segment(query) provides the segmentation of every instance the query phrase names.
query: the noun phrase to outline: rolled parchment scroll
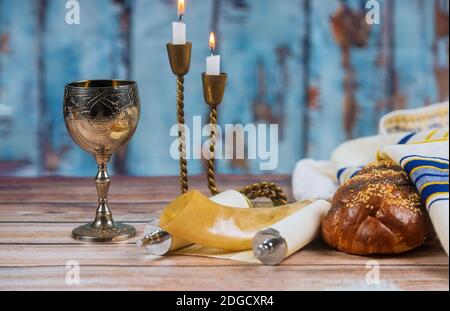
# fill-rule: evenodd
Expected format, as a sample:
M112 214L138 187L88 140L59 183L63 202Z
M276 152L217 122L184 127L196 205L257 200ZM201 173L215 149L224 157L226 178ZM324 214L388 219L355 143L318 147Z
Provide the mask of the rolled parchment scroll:
M256 235L253 241L253 252L256 258L262 263L266 265L276 265L280 263L287 257L298 251L316 238L319 234L323 217L327 214L331 206L330 203L324 200L318 200L297 211L289 216L276 223L269 228L259 231Z

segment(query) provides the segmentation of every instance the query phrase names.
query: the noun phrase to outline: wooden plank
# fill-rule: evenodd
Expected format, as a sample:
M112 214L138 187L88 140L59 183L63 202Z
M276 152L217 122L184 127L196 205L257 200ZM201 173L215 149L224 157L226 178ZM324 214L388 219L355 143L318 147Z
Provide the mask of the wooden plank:
M20 203L0 203L0 223L75 223L92 221L94 212L97 206L97 202L52 202L34 203L30 202ZM164 201L146 202L126 202L122 203L112 202L109 205L113 212L115 218L125 221L138 222L143 222L148 221L152 218L157 218L166 205L168 204L169 200ZM259 206L270 206L271 202L258 202L254 203Z
M3 244L1 248L0 267L33 267L37 266L44 267L64 266L67 261L75 260L84 266L198 266L224 266L259 265L249 263L202 257L173 255L163 257L151 256L145 248L137 248L134 244L122 244L113 245L109 244L81 245L25 245ZM328 266L335 268L342 266L365 266L369 260L377 260L382 267L387 266L437 266L448 267L448 258L443 250L433 245L427 245L408 253L397 256L374 256L370 257L349 255L329 248L319 241L306 247L301 251L285 260L281 265L286 267L297 266Z
M279 160L276 172L291 173L294 162L301 158L302 145L301 136L302 128L301 115L304 92L301 72L302 68L301 60L302 54L300 42L303 35L303 28L302 1L279 1L261 0L257 1L241 1L240 5L232 1L222 1L218 18L217 24L224 70L228 73L229 80L225 97L219 112L220 124L230 123L253 124L277 124L279 133L278 142ZM259 160L253 161L249 159L248 164L251 172L259 172ZM229 161L218 161L224 171L233 171ZM243 172L238 169L234 169L235 172Z
M216 267L187 267L158 266L150 267L123 267L84 266L80 268L80 285L67 285L65 279L68 271L63 267L9 268L0 268L0 290L31 290L35 289L46 290L177 290L181 291L192 290L200 291L205 290L345 290L448 290L448 268L444 267L428 266L417 267L411 274L411 267L383 267L380 272L380 285L370 285L364 280L368 271L365 267L339 267L339 269L319 266L293 267L242 266Z
M80 225L80 223L0 223L0 245L5 243L10 244L86 244L82 242L71 238L71 231L76 227ZM141 235L145 226L145 223L135 223L131 222L138 232L137 237L120 243L135 243L136 239ZM116 218L115 220L120 222L123 219Z
M20 179L0 179L0 222L83 222L90 221L96 207L96 191L92 180L84 178L71 179L56 177L54 178ZM147 221L151 218L157 216L157 212L161 210L174 198L178 195L178 187L174 186L179 180L175 177L147 178L128 178L118 177L113 180L110 193L110 205L116 218L128 221ZM224 189L237 189L243 185L251 183L256 179L263 180L263 177L245 177L221 176L219 180ZM290 193L289 178L284 176L274 176L269 179L275 181L285 189L286 193ZM192 182L193 187L201 189L205 194L209 195L205 187L203 177L193 177Z
M5 177L0 177L0 188L9 186L14 187L26 187L35 186L39 187L52 186L60 186L65 185L69 187L83 185L88 181L92 182L92 178L69 177L55 176L45 176L34 178L25 178L9 176ZM114 176L112 173L112 178L114 182L131 186L142 184L149 182L154 182L154 186L163 188L167 185L172 185L179 178L175 176L139 177L133 176L135 177ZM220 181L229 183L254 182L263 179L269 179L278 182L289 183L290 179L289 175L282 174L264 175L233 175L219 174L217 177ZM205 177L202 173L201 175L193 175L191 180L194 184L205 182ZM94 176L96 172L96 167L92 166Z
M0 104L5 108L7 125L12 119L13 124L0 141L0 159L4 161L3 172L21 175L34 175L42 172L38 167L45 166L48 172L85 176L93 174L89 166L95 165L92 157L77 147L67 134L61 114L61 102L64 83L76 79L125 77L130 70L131 77L139 82L143 106L140 125L129 146L130 153L124 164L136 175L155 174L177 174L177 162L167 153L174 138L167 135L175 120L175 81L168 64L165 45L171 38L171 22L177 18L174 1L115 1L109 0L81 1L81 25L68 25L63 21L67 11L62 0L33 1L1 1L0 33L9 47L1 50ZM207 107L203 102L200 77L208 51L207 44L208 32L214 28L218 33L219 52L223 55L223 69L229 74L229 82L220 116L221 122L255 122L253 114L270 115L263 122L279 123L285 135L280 140L280 159L279 172L290 172L294 164L302 155L302 143L309 147L308 157L327 158L334 147L346 138L342 129L344 74L341 61L342 52L334 40L329 21L342 2L338 0L318 1L309 0L271 1L218 1L198 0L193 3L187 2L186 22L188 26L188 39L194 43L191 70L186 79L186 120L191 124L193 115L206 115ZM357 84L355 94L360 111L354 130L354 136L375 134L378 117L383 113L403 106L414 107L436 101L439 93L442 99L449 97L445 71L448 66L448 38L434 39L434 6L438 1L410 0L378 0L382 11L381 24L374 26L366 49L352 49L350 57ZM309 65L310 94L314 99L307 106L302 71ZM310 37L309 58L302 64L302 39ZM190 172L196 174L204 171L203 161L190 161ZM218 161L218 171L231 172L227 161ZM346 0L347 4L354 9L365 3L359 0ZM305 2L311 2L311 12L305 17ZM304 105L308 111L305 122L301 122ZM304 21L311 20L311 29L308 34ZM432 71L437 63L442 71L437 75ZM255 112L255 105L262 102L262 112ZM433 43L438 43L438 51L433 55ZM47 135L38 135L38 129L47 130ZM250 163L252 172L257 172L255 163ZM131 13L124 8L133 3ZM220 2L222 7L214 9L213 5ZM37 153L44 148L42 160ZM150 19L149 12L159 12ZM42 138L49 138L49 147ZM267 82L260 83L264 74Z
M343 126L342 118L343 114L342 104L343 98L343 78L344 74L341 64L341 51L334 38L330 24L330 16L339 9L340 1L312 1L311 3L311 52L310 63L311 77L311 88L316 90L317 94L317 104L309 112L310 123L309 136L308 156L313 158L322 159L327 159L335 147L344 140L345 135L342 128Z
M44 254L43 260L56 257L67 256L67 258L79 258L78 252L86 255L82 258L96 261L111 255L113 248L116 257L123 258L132 254L130 265L135 259L134 255L143 254L142 250L136 251L134 247L135 242L142 234L144 223L133 223L138 231L137 237L113 246L106 244L93 247L74 247L73 245L89 245L70 238L70 231L79 224L72 223L17 223L13 224L0 223L0 243L2 247L0 265L7 265L8 261L15 265L21 263L13 255L20 253L25 263L37 259L39 264L44 265L38 258L40 253ZM448 265L448 258L442 250L435 244L429 244L412 252L400 256L386 257L375 257L353 256L332 250L320 243L315 243L297 255L285 260L285 265L298 264L327 264L331 265L350 264L365 264L366 260L375 259L380 260L381 264L424 265ZM26 256L27 253L34 254L38 256Z
M80 178L75 179L59 177L48 177L46 178L25 179L15 178L0 178L0 203L13 202L32 202L36 203L49 202L96 202L96 193L95 186L92 179ZM113 177L111 185L109 198L112 203L119 203L138 202L142 203L151 202L170 201L179 195L178 184L178 177L150 177L140 178L118 177ZM277 182L284 190L287 195L291 195L290 186L290 177L283 175L280 175L271 177L249 176L245 177L219 176L218 181L222 189L238 189L250 183L266 180ZM196 188L207 194L206 181L202 175L191 178L191 189Z
M49 178L0 180L0 289L61 289L65 290L84 289L139 290L166 289L187 290L218 289L245 290L250 288L255 290L274 289L284 290L337 289L388 289L392 290L403 289L421 290L425 289L448 290L448 258L436 242L399 256L381 256L369 257L348 255L328 248L320 240L287 259L278 267L266 267L259 265L218 259L188 256L174 256L156 257L149 255L145 248L136 248L134 244L149 219L157 216L168 200L177 195L176 178L119 178L115 179L117 203L110 203L116 220L129 222L136 226L139 234L136 238L120 243L90 245L74 240L70 237L71 230L82 222L92 220L95 207L95 190L90 179ZM65 265L68 260L77 260L81 265L81 285L73 287L66 285L64 280L67 272ZM381 268L381 284L374 287L365 282L367 260L377 260ZM231 188L236 188L236 184L248 183L256 177L244 177L222 176L223 182ZM289 185L289 179L285 176L274 176L283 185ZM195 177L193 182L200 187L204 184L203 177ZM29 197L30 193L41 202L36 203ZM71 198L68 203L63 193L70 193ZM272 277L273 272L278 278Z
M145 250L136 250L134 244L138 237L142 235L144 223L132 223L138 230L137 237L125 242L119 243L119 245L101 244L93 246L75 240L70 237L71 230L79 224L73 223L0 223L0 241L2 245L0 265L19 265L21 262L26 265L30 264L30 259L32 265L46 265L45 260L64 257L69 259L84 258L91 264L111 257L126 259L123 264L137 264L138 260L137 256L145 255ZM321 243L314 243L296 255L291 257L284 262L285 265L314 264L342 265L347 264L356 265L364 265L367 260L376 259L382 264L415 265L448 265L448 258L442 250L435 244L429 244L412 252L400 256L386 257L375 257L353 256L331 250ZM173 260L182 265L184 260L179 261L181 257L170 257L170 262ZM192 259L193 261L203 265L202 260ZM102 264L112 263L107 260ZM20 253L21 260L16 257ZM75 245L84 245L76 248ZM39 258L40 254L44 257Z
M65 266L66 262L70 260L76 260L83 266L190 266L205 266L249 265L241 262L234 262L229 260L189 256L168 256L160 257L149 254L145 248L138 248L133 244L122 244L119 245L103 244L87 245L89 244L79 245L2 245L0 263L0 267L52 267Z
M44 222L75 223L92 221L97 205L94 200L90 202L81 203L73 202L72 203L66 202L34 203L30 202L26 203L0 203L0 223L14 223L19 222L23 223ZM110 206L113 212L114 218L135 222L143 222L159 216L159 212L168 204L165 202L150 202L142 203L130 202L128 203L111 203Z
M419 107L438 101L438 96L437 85L433 71L433 55L432 48L434 37L434 9L435 1L415 1L402 0L393 2L395 13L395 28L393 29L395 37L395 68L398 75L398 82L399 91L406 99L407 107ZM407 10L403 9L408 6Z

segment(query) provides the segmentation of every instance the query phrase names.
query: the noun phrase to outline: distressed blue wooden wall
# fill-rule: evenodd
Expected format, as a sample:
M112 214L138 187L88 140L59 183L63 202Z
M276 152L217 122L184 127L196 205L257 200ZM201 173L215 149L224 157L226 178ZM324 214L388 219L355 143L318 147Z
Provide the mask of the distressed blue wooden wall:
M448 98L448 0L379 0L381 11L381 24L373 26L366 35L362 34L364 44L344 44L357 35L343 31L339 26L351 16L357 16L366 3L362 0L188 0L185 20L188 27L188 39L194 43L191 71L186 78L186 112L190 126L193 115L207 116L207 106L203 103L200 74L204 71L208 34L212 29L217 33L223 68L230 76L224 103L220 109L220 123L278 123L280 132L279 165L276 172L289 173L298 159L305 157L325 159L338 144L348 138L376 134L378 117L389 111L405 107L417 107ZM92 175L95 170L93 158L76 147L67 134L62 117L62 99L64 84L73 80L103 78L133 79L138 81L142 103L142 118L137 132L127 149L116 157L111 169L117 174L144 175L173 175L178 173L177 161L170 157L169 148L174 139L168 133L175 120L175 81L168 66L165 45L171 39L171 22L176 19L175 0L79 0L81 8L81 25L65 24L65 0L0 0L0 174L27 175L57 174L70 175ZM219 161L219 171L226 173L258 173L258 161L224 161ZM203 173L203 161L190 160L191 174ZM197 153L200 146L193 146Z

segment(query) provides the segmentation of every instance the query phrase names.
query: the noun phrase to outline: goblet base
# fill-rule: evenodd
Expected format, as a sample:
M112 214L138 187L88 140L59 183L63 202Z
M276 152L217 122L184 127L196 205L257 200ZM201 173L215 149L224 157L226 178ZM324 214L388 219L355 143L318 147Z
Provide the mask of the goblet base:
M92 224L86 224L73 229L72 233L72 237L75 239L87 242L114 242L126 240L135 236L136 234L136 229L132 226L120 223L115 223L113 227L97 227Z

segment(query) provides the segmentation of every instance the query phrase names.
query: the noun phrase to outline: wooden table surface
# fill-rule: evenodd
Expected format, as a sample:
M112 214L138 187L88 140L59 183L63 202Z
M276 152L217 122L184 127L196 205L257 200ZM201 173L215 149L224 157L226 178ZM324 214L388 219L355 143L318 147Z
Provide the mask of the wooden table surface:
M96 204L96 192L92 179L51 177L32 179L9 178L3 177L0 181L0 290L215 290L381 290L449 290L449 277L448 258L437 243L430 243L405 255L386 257L370 257L352 256L329 249L319 240L284 261L282 265L273 267L217 259L183 256L169 256L156 260L150 260L145 249L138 249L135 245L136 238L122 243L100 244L86 244L72 239L69 234L76 225L93 220ZM148 220L159 215L164 206L178 194L177 177L140 178L114 177L110 191L110 204L115 220L132 224L137 228L139 237ZM222 176L219 181L222 189L232 189L264 178L260 177L244 177ZM66 262L74 260L80 263L80 285L70 285L66 283ZM368 284L365 277L370 270L366 265L369 260L376 260L380 266L380 284ZM285 176L271 176L266 178L277 182L290 193L289 178ZM192 186L205 191L203 178L195 177L191 179Z

